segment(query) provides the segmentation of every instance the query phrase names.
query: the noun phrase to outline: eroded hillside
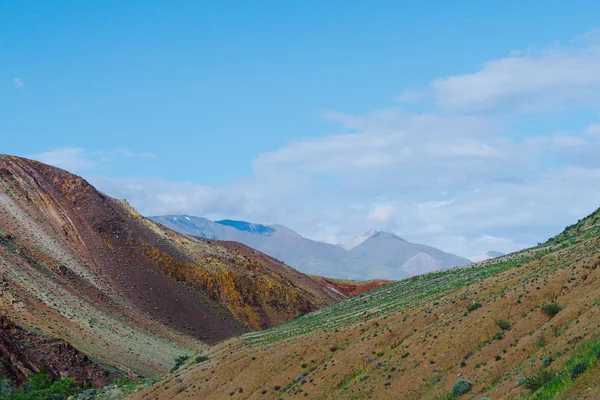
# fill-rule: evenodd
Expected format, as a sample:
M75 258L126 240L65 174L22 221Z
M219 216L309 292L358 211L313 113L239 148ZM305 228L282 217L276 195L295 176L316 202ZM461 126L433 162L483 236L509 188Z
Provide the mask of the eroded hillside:
M203 352L202 357L135 394L134 399L175 398L287 399L292 398L337 399L434 399L473 398L506 399L533 398L600 399L600 240L597 212L541 246L464 268L428 274L393 283L342 301L269 330L251 333L223 342Z
M172 367L175 358L247 331L270 327L333 302L338 296L312 279L263 254L236 243L219 243L178 234L143 218L124 202L113 199L97 191L83 179L68 172L33 161L9 156L0 156L0 311L25 328L63 339L96 360L118 366L134 374L152 375Z
M394 282L389 280L369 280L365 281L351 280L328 278L312 275L310 276L322 285L328 288L344 297L351 297L374 289L392 282Z

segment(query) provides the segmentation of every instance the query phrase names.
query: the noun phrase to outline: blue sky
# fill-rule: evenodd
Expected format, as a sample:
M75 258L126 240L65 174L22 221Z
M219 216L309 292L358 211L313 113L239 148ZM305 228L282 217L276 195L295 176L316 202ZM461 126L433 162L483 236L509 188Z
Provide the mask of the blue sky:
M127 198L145 214L183 213L285 224L307 236L336 243L369 228L390 230L409 238L472 257L485 250L508 251L543 240L600 205L600 194L594 188L600 166L596 159L600 89L597 30L600 5L597 1L520 1L433 1L308 1L94 2L4 1L0 3L0 152L36 158L81 174L109 194Z

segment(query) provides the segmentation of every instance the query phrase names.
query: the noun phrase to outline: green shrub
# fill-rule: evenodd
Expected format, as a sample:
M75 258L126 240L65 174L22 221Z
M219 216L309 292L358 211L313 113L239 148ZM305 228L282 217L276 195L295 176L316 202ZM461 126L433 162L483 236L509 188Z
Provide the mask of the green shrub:
M462 379L461 379L454 384L452 388L452 394L455 396L460 396L470 391L472 387L472 385L469 381Z
M41 372L34 375L33 374L28 377L28 382L16 390L12 390L12 387L8 386L5 387L6 382L3 381L1 399L20 400L64 400L71 396L78 394L81 390L76 384L73 378L61 378L60 380L54 381L51 375L45 372Z
M576 363L572 368L571 373L571 377L573 380L576 379L582 374L586 371L587 367L588 366L584 363Z
M546 346L547 344L547 342L544 336L539 336L536 341L536 345L538 348L542 348Z
M469 303L466 308L467 308L467 311L470 312L474 311L482 307L482 304L478 302L474 301L470 303Z
M517 382L517 386L522 386L526 384L527 382L527 378L523 377L519 377L521 378L518 378Z
M542 360L542 366L544 367L548 367L553 361L553 359L549 357L547 357Z
M9 397L13 391L14 390L11 381L8 379L2 379L0 382L0 399L4 399Z
M552 317L556 315L561 311L563 307L559 306L556 302L552 302L547 304L542 305L541 309L543 313L550 317Z
M176 358L175 359L175 366L171 369L171 373L172 372L176 370L182 366L190 357L191 356L185 355L184 356L180 356Z
M511 329L512 327L512 323L509 321L505 319L504 319L497 321L497 323L498 327L502 329L503 331L507 331Z
M32 391L41 390L49 387L53 382L53 377L47 373L46 365L42 363L37 374L30 374L27 379L26 386L27 390Z
M554 371L546 370L541 370L535 374L525 378L526 380L523 386L533 392L537 390L546 384L554 379L555 375Z
M197 355L194 360L194 361L196 364L201 363L208 360L209 358L207 356L201 355ZM256 357L251 358L254 360L255 358Z

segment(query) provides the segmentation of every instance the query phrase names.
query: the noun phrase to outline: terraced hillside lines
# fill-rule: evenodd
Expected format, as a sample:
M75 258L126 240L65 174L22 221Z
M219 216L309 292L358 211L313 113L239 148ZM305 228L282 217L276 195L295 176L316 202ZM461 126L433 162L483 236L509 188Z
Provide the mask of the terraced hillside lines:
M269 327L334 302L339 296L312 279L271 258L239 244L215 242L176 233L142 217L124 201L115 200L97 191L82 178L56 168L26 159L0 155L0 274L2 281L0 292L0 310L25 328L64 339L93 358L129 371L133 375L153 375L166 371L174 365L174 359L249 330Z
M544 245L464 268L429 274L387 285L364 294L349 298L279 326L260 332L254 332L223 342L204 351L202 357L130 396L135 399L183 399L206 398L259 399L267 398L366 399L525 399L597 399L600 395L600 236L595 232L600 222L588 217Z
M242 336L243 340L258 344L262 344L325 330L343 327L362 320L383 315L396 310L400 310L409 305L413 306L437 297L443 298L445 294L461 288L467 285L481 281L500 272L523 263L523 258L512 261L499 262L483 267L472 267L434 273L415 277L394 283L342 301L269 330L249 333Z

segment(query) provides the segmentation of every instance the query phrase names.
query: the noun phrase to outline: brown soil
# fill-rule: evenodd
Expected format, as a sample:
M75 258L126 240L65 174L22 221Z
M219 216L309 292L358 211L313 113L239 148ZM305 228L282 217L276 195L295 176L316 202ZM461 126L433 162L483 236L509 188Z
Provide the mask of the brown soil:
M600 238L596 236L501 273L443 296L425 299L375 318L365 315L364 320L351 326L319 331L264 345L254 345L241 339L231 339L204 352L210 360L167 375L156 384L133 395L134 399L280 399L300 398L323 399L444 399L456 381L466 379L474 386L464 398L516 399L528 398L531 392L517 383L518 378L530 375L542 369L542 360L548 356L556 359L550 368L558 370L575 353L579 345L600 336L600 258L597 254L600 247ZM600 368L594 364L561 399L597 399L600 392ZM541 311L540 306L553 300L564 307L555 317L549 317ZM499 335L498 320L508 319L513 326ZM481 302L481 308L467 313L466 306L474 301Z
M390 280L371 280L365 281L351 280L335 279L316 276L311 276L322 285L338 293L342 294L346 297L351 297L393 282Z

